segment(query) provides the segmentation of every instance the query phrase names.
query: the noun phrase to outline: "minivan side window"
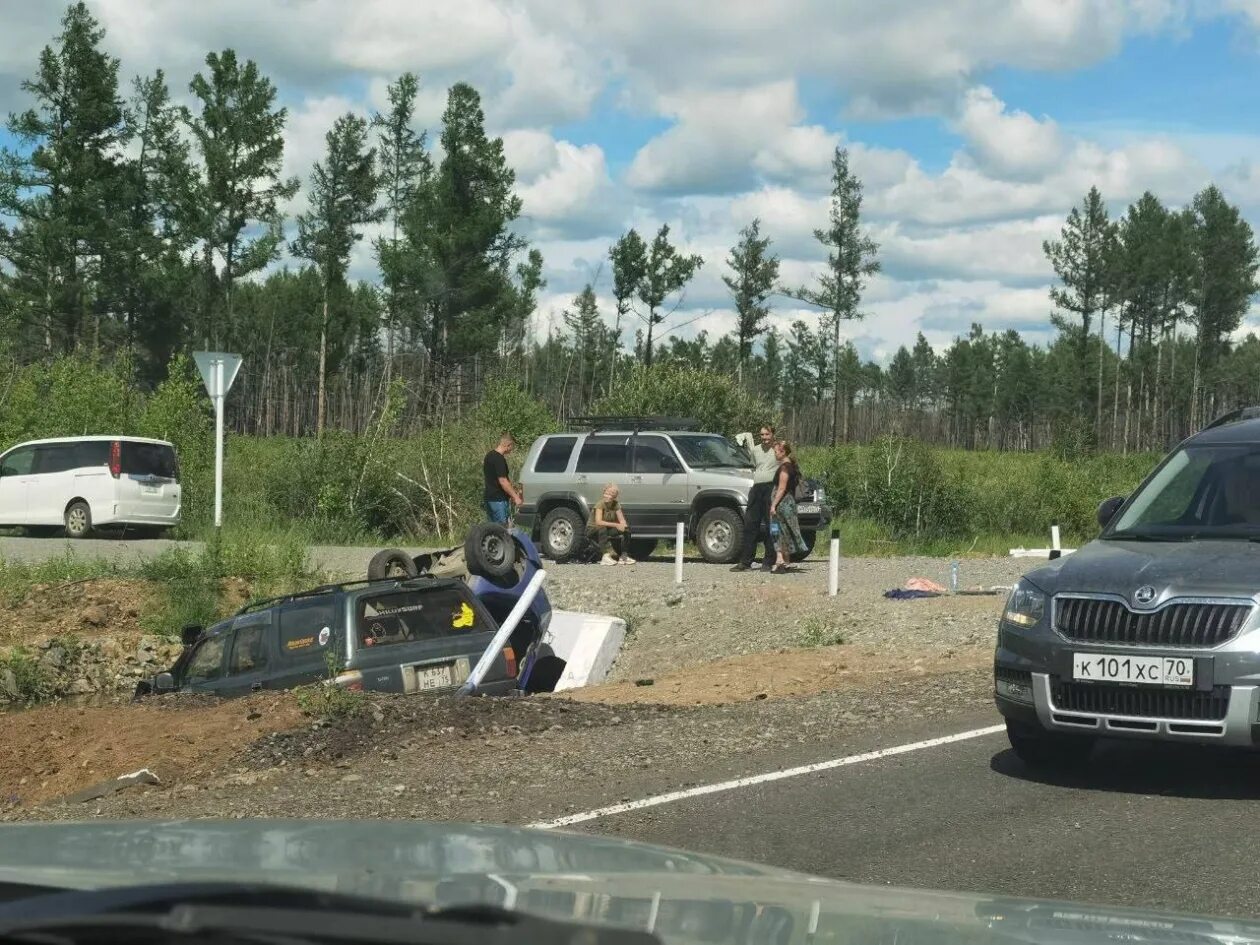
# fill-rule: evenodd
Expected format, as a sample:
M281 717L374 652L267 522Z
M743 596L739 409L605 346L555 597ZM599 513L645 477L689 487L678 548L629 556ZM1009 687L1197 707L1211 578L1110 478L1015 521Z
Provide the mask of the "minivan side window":
M93 440L91 441L83 441L73 444L74 454L74 468L81 468L101 466L108 466L110 459L110 442L106 441Z
M576 468L577 472L625 473L630 471L630 453L628 444L623 440L592 438L587 439L583 444Z
M263 670L268 664L268 655L266 635L270 629L269 622L254 621L242 626L238 620L229 657L228 675L234 675Z
M534 471L538 473L563 473L567 468L577 437L556 436L546 440L535 462Z
M224 651L228 633L221 633L216 636L204 640L192 657L185 672L185 679L203 681L214 680L221 677Z
M76 468L74 444L43 445L37 447L34 468L35 474L49 474L63 472Z
M279 635L281 656L287 660L302 660L310 658L321 658L332 638L332 631L336 622L337 598L331 595L322 595L288 602L279 607ZM326 634L322 633L325 628L330 631Z
M13 476L26 475L31 473L35 456L34 447L25 447L12 450L0 463L0 476Z

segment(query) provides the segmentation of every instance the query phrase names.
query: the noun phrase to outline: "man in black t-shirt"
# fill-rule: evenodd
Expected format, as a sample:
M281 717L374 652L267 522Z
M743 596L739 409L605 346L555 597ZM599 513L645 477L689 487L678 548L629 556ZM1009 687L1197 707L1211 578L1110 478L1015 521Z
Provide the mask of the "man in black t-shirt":
M509 519L511 505L521 506L522 500L509 478L509 470L506 458L515 448L515 440L511 433L506 432L501 435L498 445L487 453L483 461L484 491L484 506L489 521L505 525Z

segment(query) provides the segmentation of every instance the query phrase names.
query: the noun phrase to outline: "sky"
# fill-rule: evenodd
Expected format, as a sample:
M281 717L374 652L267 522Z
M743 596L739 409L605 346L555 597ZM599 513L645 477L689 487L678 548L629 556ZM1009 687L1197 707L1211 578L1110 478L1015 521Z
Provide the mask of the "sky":
M534 327L545 335L585 283L592 282L611 324L609 245L631 225L646 235L667 223L680 246L706 260L664 330L719 336L735 325L722 275L739 230L756 217L781 258L784 284L812 283L826 252L811 235L826 219L833 149L846 146L865 189L863 216L884 268L866 287L863 318L846 332L865 357L885 360L920 332L940 348L978 321L988 330L1018 329L1031 341L1048 341L1051 272L1041 248L1093 184L1116 216L1148 189L1175 207L1212 181L1260 228L1260 0L737 0L213 0L88 0L128 78L162 68L180 93L210 50L231 46L271 76L289 113L285 166L305 181L337 114L384 109L386 84L408 69L422 81L416 126L435 130L450 83L467 80L483 93L489 132L503 137L524 206L520 228L544 254L547 281ZM20 82L32 73L41 47L55 34L64 6L50 0L0 0L0 114L24 105ZM797 318L817 326L819 313L777 296L772 323L785 330ZM376 277L366 241L356 252L354 275ZM1260 308L1254 308L1244 329L1260 330Z

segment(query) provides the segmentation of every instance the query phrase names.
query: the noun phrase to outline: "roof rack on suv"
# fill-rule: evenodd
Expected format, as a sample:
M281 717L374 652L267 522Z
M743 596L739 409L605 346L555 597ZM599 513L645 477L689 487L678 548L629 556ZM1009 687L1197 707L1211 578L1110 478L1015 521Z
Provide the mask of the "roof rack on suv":
M1222 415L1206 425L1203 429L1208 430L1231 423L1260 418L1260 406L1252 406L1235 409Z
M646 430L678 430L697 431L701 429L700 421L692 418L686 418L655 416L617 416L591 416L570 418L569 423L574 426L590 427L593 433L602 430L629 430L635 433Z

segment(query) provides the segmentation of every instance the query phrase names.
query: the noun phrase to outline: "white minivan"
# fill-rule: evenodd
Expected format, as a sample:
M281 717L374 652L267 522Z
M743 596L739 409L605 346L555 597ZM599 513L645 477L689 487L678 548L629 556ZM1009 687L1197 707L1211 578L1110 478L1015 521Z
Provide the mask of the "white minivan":
M96 527L134 526L136 531L162 531L179 523L181 504L177 451L170 442L133 437L89 436L33 441L17 445L0 455L0 527L24 527L34 531L63 529L67 537L84 538Z

